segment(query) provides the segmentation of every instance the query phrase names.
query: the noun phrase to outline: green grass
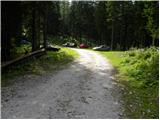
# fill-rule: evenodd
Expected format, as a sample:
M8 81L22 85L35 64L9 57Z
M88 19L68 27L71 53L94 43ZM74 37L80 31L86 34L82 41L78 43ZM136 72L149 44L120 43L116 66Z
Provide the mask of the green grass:
M66 65L66 64L72 62L76 57L77 59L78 55L75 51L68 48L60 48L62 49L58 52L48 51L46 55L42 56L39 58L30 60L27 62L23 64L15 66L8 70L8 71L1 74L1 80L2 87L5 86L7 86L13 83L13 81L12 80L17 77L22 76L26 74L30 74L41 75L48 72L52 71L59 68L60 67Z
M114 76L118 78L117 81L122 80L124 81L122 82L128 81L129 77L128 79L128 76L124 75L126 70L127 69L123 66L121 64L124 59L124 52L120 51L105 51L107 52L103 51L96 51L99 53L103 56L108 60L109 60L109 61L116 69L115 70L119 73Z
M97 52L103 55L105 57L110 60L111 64L115 67L120 67L120 63L122 62L123 58L123 52L119 51L114 51L116 52Z
M150 87L144 88L139 88L131 86L126 86L126 87L123 92L122 100L124 101L124 115L128 118L141 119L158 119L159 117L159 105L158 88L159 90L158 86L153 87L155 88Z
M152 58L156 58L157 60L157 54L152 48L150 49L146 49L145 52L140 50L136 50L124 52L114 51L106 52L102 52L98 51L98 53L107 58L112 65L117 69L116 77L118 82L119 82L125 86L124 88L122 97L124 110L124 116L128 118L137 119L141 118L146 119L159 118L159 102L158 104L159 96L158 90L159 88L157 82L154 82L157 78L155 74L158 74L153 70L157 70L158 65L156 66L155 59L152 61ZM149 73L153 75L147 76L147 75ZM151 62L155 63L155 65L153 64L152 66ZM148 79L149 83L146 82ZM152 56L152 57L148 57L148 56ZM149 55L147 54L150 53Z

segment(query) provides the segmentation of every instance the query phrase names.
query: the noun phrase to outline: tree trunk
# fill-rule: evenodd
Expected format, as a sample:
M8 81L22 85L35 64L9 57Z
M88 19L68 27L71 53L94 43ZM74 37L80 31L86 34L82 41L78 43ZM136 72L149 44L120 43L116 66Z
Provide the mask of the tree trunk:
M36 24L37 22L36 28L37 26L36 33L37 31L37 36L36 49L39 49L40 47L40 33L41 35L40 30L40 12L38 10L37 15L37 20Z
M35 2L33 2L32 15L32 51L35 51L36 49L36 27L35 22L36 17L35 13L36 15Z
M43 26L44 24L43 28L44 38L44 42L43 45L44 43L44 48L46 48L47 44L47 11L45 9L44 22Z
M112 30L111 43L111 50L113 50L113 46L114 36L114 22L112 20Z

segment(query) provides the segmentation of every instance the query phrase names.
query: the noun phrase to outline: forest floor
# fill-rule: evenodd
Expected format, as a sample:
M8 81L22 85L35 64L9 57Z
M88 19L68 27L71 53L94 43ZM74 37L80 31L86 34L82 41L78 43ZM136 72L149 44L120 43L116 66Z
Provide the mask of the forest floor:
M11 86L7 87L2 87L2 114L2 118L22 118L20 119L27 118L62 118L60 119L67 118L101 118L99 119L108 118L123 118L123 113L121 95L121 91L122 87L114 80L114 69L108 61L103 57L96 52L80 49L75 49L81 56L75 60L70 64L63 66L59 69L53 72L51 71L42 75L25 75L17 78L15 83Z

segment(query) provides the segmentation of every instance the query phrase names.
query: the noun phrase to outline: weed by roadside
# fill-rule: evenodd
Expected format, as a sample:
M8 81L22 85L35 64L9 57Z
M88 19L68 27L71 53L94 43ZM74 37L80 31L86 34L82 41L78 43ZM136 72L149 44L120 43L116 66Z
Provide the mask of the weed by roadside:
M6 72L1 74L1 83L2 87L5 86L6 86L12 83L12 79L17 78L15 77L21 76L27 74L33 74L40 75L55 69L59 66L62 66L74 60L78 55L75 51L68 48L63 48L58 52L48 51L46 55L39 57L41 58L33 59L23 64L19 65L16 66L12 68Z
M122 98L124 102L124 115L128 118L151 118L159 118L159 95L158 91L159 87L158 88L159 78L159 53L157 48L153 47L149 48L141 49L132 49L128 51L124 52L98 52L101 54L108 59L109 59L113 66L117 67L118 74L116 75L117 79L120 83L125 84L125 87Z

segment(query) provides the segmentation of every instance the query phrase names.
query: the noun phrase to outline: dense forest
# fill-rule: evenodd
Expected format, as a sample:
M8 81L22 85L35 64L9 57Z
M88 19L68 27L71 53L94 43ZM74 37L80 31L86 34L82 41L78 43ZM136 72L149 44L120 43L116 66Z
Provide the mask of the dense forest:
M106 1L71 1L73 2L65 1L57 1L39 2L41 1L23 2L18 1L16 2L2 2L2 33L2 61L7 61L13 59L16 51L15 48L21 45L21 40L26 39L32 43L32 51L39 50L37 49L45 48L48 40L52 37L56 37L63 44L63 38L67 38L69 37L75 40L79 43L85 42L86 44L90 44L90 46L105 44L105 45L109 46L110 50L127 50L133 47L141 48L153 46L158 46L158 34L159 30L158 28L159 16L158 18L159 10L158 11L159 6L158 1ZM53 40L52 43L57 42Z

